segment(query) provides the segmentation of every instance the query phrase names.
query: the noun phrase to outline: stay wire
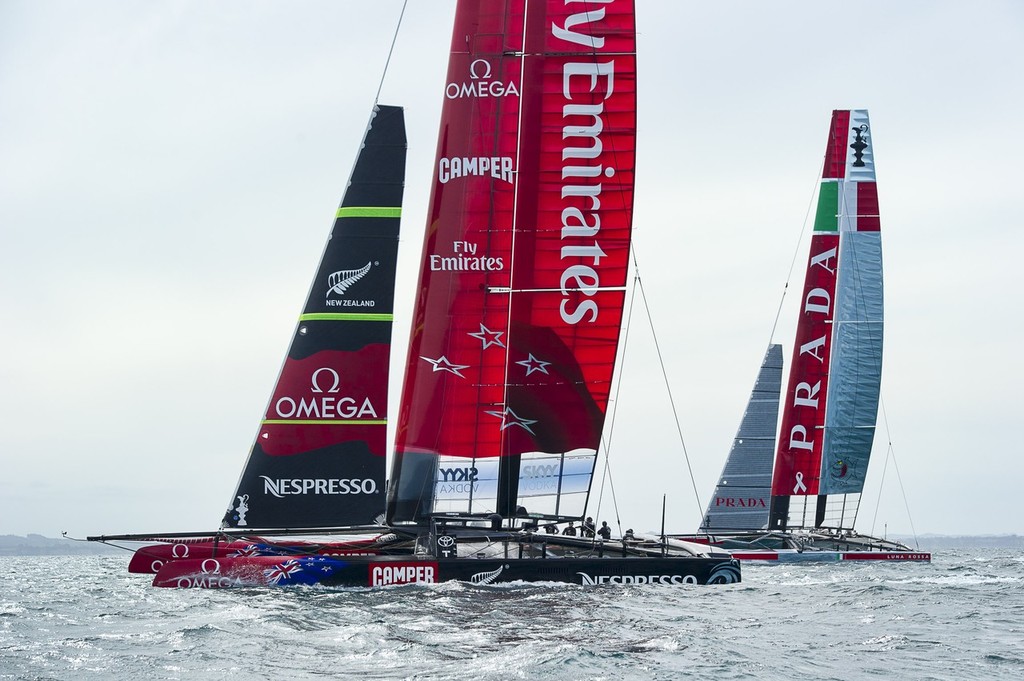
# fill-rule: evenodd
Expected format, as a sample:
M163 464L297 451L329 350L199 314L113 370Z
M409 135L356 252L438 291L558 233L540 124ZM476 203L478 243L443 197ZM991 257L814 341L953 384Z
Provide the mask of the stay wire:
M879 493L872 524L872 529L871 534L874 535L881 498L881 489L884 484L885 473L891 456L893 463L908 519L916 548L920 548L919 542L909 505L909 503L896 458L894 448L892 442L884 401L880 399L880 407L885 427L888 446L886 460L880 485Z
M769 347L774 340L789 285L792 279L795 266L801 251L800 247L808 226L811 211L814 206L820 180L816 179L812 190L798 238L793 250L793 254L771 331L769 342ZM823 172L825 160L823 156L817 172L816 178L820 178Z
M625 349L628 341L635 295L634 287L624 325L625 331L619 350L620 361L616 363L618 367L614 391L609 395L609 410L607 438L602 431L600 442L604 450L604 464L596 514L599 518L603 496L605 479L608 482L612 499L615 521L621 537L622 531L622 524L610 466L610 445L614 428L617 409L617 400L624 371L626 353ZM617 183L615 190L625 205L629 206L629 223L632 231L636 229L633 223L633 185L627 190ZM613 167L620 168L620 153L615 143L614 135L609 141L607 151L612 159ZM634 276L639 281L639 270L636 262L635 243L631 238L630 256L633 262ZM633 150L631 169L635 174L635 153L636 131L634 119ZM598 59L597 46L592 44L591 57ZM612 403L611 394L615 394L615 402ZM634 50L629 54L636 55L634 42Z
M616 398L610 409L609 425L607 439L602 435L602 443L604 451L604 465L602 473L602 478L597 507L595 512L599 517L603 498L605 481L608 481L611 494L616 525L621 537L622 531L622 526L620 514L614 487L614 482L610 468L610 445L614 431L618 402L617 397L621 390L621 384L624 371L636 293L636 285L631 290L630 304L627 310L624 325L624 333L620 351L621 360L618 364L619 368L617 373L614 394ZM633 257L634 273L634 280L638 279L638 269L634 253Z
M633 248L633 258L636 269L636 288L639 289L653 339L670 406L683 454L698 510L698 517L704 519L703 506L694 476L679 417L664 361L650 308L639 272L639 267L636 265L637 261L636 248Z
M385 64L380 80L377 92L374 101L374 106L377 106L386 75L397 39L399 31L406 8L408 0L404 0L398 21L395 30L392 41Z

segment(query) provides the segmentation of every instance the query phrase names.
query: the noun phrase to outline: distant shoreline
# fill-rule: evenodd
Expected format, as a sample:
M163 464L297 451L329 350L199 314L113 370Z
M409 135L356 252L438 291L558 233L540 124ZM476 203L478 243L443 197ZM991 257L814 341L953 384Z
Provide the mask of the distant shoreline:
M95 542L78 541L65 538L51 538L36 534L30 534L26 536L10 535L0 535L0 557L7 556L37 556L41 555L56 556L91 555L110 555L119 551L113 547Z
M938 535L931 534L918 536L916 542L923 550L986 548L993 548L1024 549L1024 535L1011 534L1001 535ZM914 548L915 541L913 536L901 535L893 535L892 538Z

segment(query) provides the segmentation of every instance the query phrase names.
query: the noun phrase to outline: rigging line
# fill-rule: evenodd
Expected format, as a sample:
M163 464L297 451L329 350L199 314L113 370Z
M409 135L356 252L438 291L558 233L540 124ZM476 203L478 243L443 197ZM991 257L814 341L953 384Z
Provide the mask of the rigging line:
M610 462L606 455L605 462L605 468L607 471L607 478L612 500L615 522L619 535L622 536L622 525L619 507L617 501L617 497L614 486L614 479L610 469Z
M101 541L96 542L98 543L118 549L134 553L136 549L116 544L110 541ZM69 536L66 531L62 531L62 538L68 540L78 542L89 542L90 540Z
M617 497L614 486L614 479L610 470L610 463L608 453L608 442L602 435L602 441L605 451L605 461L604 470L602 476L601 490L599 495L598 508L594 513L599 519L600 513L600 508L604 491L604 483L607 478L609 488L612 500L615 523L618 529L619 536L622 536L622 526L619 508L617 502Z
M893 461L904 502L905 507L910 525L912 534L914 537L915 547L919 549L920 548L915 526L914 525L910 512L909 505L896 458L893 452Z
M502 400L504 408L508 408L510 382L509 378L512 340L513 298L513 284L516 280L517 249L520 203L520 181L518 170L522 162L523 148L522 132L524 125L524 110L522 97L516 97L515 158L516 175L513 195L511 240L509 247L508 296L505 307L506 312L504 323L506 335L506 345L504 349ZM503 483L506 502L506 510L516 515L519 505L518 478L513 479L512 460L504 466L500 454L505 449L506 433L502 430L499 445L498 481L495 504L500 507L501 489ZM521 84L526 84L526 49L530 19L528 2L523 9L523 21L520 39L522 53L510 55L519 62L519 80ZM492 182L488 214L488 249L492 243L495 218L494 190ZM496 155L500 147L500 135L496 135L491 147ZM556 516L561 509L560 482L559 492L556 496ZM511 9L507 8L504 21L510 23ZM500 119L495 119L495 126L499 132L501 128ZM488 294L496 287L487 287ZM516 492L513 501L513 484ZM519 454L520 472L522 459ZM507 469L507 473L503 477L502 472ZM503 34L507 31L507 27L502 29ZM564 471L564 457L562 463Z
M912 534L914 538L915 547L920 548L918 539L909 506L909 504L896 458L889 433L889 428L886 410L885 411L884 401L880 399L880 406L886 430L887 438L889 442L889 447L901 492L908 520L910 524ZM874 523L872 529L872 535L874 530ZM882 496L880 490L879 498Z
M613 508L617 525L621 537L621 521L610 468L610 445L615 425L618 401L624 369L626 353L631 325L632 314L634 309L636 290L635 284L631 291L630 301L623 325L625 330L619 352L622 358L619 365L614 392L616 398L611 408L611 416L608 420L608 435L607 439L602 435L601 441L603 445L605 464L603 470L597 508L595 512L599 517L603 498L605 481L608 481L612 497ZM634 280L639 276L634 252Z
M408 0L404 0L398 21L395 30L392 41L385 64L374 101L374 107L378 104L380 95L386 75L397 39L399 31L406 8Z
M608 436L605 446L606 457L609 455L610 445L614 431L617 412L618 401L618 397L621 390L621 383L625 370L626 350L630 332L631 322L636 291L635 285L631 293L630 306L623 324L625 331L618 353L621 358L618 363L618 370L614 389L615 403L611 409L611 418L609 419ZM638 280L639 275L636 272L633 279Z
M702 522L704 515L703 506L700 498L684 438L678 414L673 397L657 335L641 278L637 277L637 282L647 315L661 369L669 399L670 406L679 437L694 494L694 498L698 506L698 516Z
M816 179L807 207L800 232L793 252L793 256L791 262L784 285L779 304L773 324L769 342L770 346L774 340L775 334L780 319L783 306L787 291L792 278L796 263L800 253L800 246L802 242L804 233L806 232L811 210L814 205L815 200L824 170L825 157L823 156L816 175Z
M510 322L513 314L513 298L511 294L529 290L527 289L513 290L511 283L514 279L516 242L519 208L519 194L517 177L512 209L512 241L510 247L509 286L505 287L487 286L486 293L509 294L505 306L506 311L504 329L507 345L503 348L505 352L503 372L502 405L508 407L510 359L509 351L511 334ZM511 465L508 466L508 473L502 473L507 467L499 462L496 503L501 496L502 488L506 499L512 499L512 488L517 482L511 473ZM518 166L522 151L523 106L520 99L516 105L516 147L515 154ZM510 56L519 59L520 82L525 82L525 51L506 54L502 57ZM528 8L524 8L524 18L521 37L524 48L526 41L528 22L526 15ZM487 224L493 227L495 208L493 200L489 206ZM493 145L494 153L498 153L499 140L496 135ZM502 432L499 451L503 451L506 434ZM492 236L492 230L488 230L488 249ZM519 505L517 492L515 506ZM508 23L508 14L504 18ZM474 455L474 464L478 458Z
M892 455L892 447L890 441L886 454L886 458L883 467L881 479L879 485L879 490L871 526L871 535L875 535L875 529L877 522L877 517L880 505L882 495L882 491L889 461Z

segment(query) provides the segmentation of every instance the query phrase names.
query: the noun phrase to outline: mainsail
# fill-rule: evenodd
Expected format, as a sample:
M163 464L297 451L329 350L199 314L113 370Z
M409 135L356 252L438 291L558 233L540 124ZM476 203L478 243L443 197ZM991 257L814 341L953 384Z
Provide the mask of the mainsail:
M506 0L458 5L445 90L432 193L399 422L388 508L389 523L420 523L433 512L518 515L524 511L548 517L580 517L585 507L600 441L618 343L630 244L635 148L635 30L632 1Z
M879 213L871 132L866 109L833 111L787 392L784 398L772 490L771 528L804 527L853 528L874 436L880 386L883 323L882 268Z
M399 225L404 181L406 142L403 113L400 107L376 106L328 241L259 431L222 526L236 528L321 528L373 523L384 512L388 374Z

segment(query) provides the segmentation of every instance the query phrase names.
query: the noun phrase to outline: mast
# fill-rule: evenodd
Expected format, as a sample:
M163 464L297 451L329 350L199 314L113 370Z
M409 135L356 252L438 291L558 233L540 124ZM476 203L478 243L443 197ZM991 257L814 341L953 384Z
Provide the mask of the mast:
M852 528L872 446L880 386L882 341L882 268L879 215L870 127L866 110L838 110L833 112L787 393L784 398L772 490L771 528L804 527Z
M378 523L384 509L388 374L399 225L404 181L406 145L403 111L400 107L375 106L344 196L260 428L222 524L227 528L324 528Z
M514 515L521 509L547 517L580 517L586 505L604 418L621 321L631 224L635 146L635 35L632 0L577 3L564 0L509 0L485 3L462 1L457 7L431 199L389 497L388 519L396 523L423 523L432 512Z

